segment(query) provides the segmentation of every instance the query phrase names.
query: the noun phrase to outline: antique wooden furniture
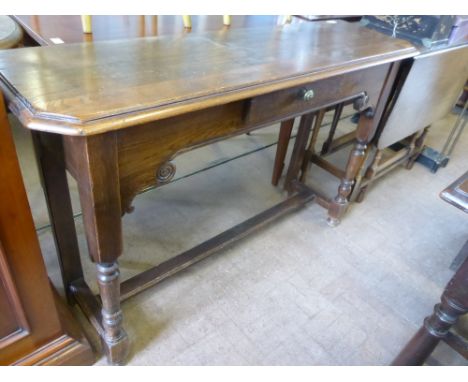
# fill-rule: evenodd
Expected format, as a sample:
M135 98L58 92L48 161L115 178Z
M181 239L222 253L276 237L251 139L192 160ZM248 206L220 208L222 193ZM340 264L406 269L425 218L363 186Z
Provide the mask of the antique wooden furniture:
M371 147L370 155L372 159L363 177L359 178L353 194L358 202L362 200L370 184L378 178L402 163L406 164L406 168L410 169L423 148L424 138L430 125L448 114L453 107L464 85L463 79L468 75L468 44L456 47L448 48L421 54L409 61L406 67L402 69L401 78L392 96ZM391 155L385 155L385 150L391 146L406 139L408 141L401 148Z
M177 34L181 35L185 33L181 16L161 15L148 16L128 15L92 15L92 34L84 34L80 17L76 15L17 15L12 16L22 27L31 44L44 46L49 45L54 45L58 42L70 43L144 37ZM279 16L243 16L237 15L231 18L230 29L275 26L279 23ZM190 29L191 33L196 33L208 31L218 31L223 29L223 19L220 15L191 16L192 29Z
M101 336L110 363L124 363L129 341L122 326L121 301L200 260L280 216L297 209L315 199L328 206L331 219L339 219L346 209L351 185L368 143L373 136L400 61L417 53L411 45L346 22L294 24L275 28L237 29L224 32L79 44L32 48L0 53L0 85L8 100L9 107L23 125L32 130L41 165L45 191L61 263L64 282L70 300L77 301ZM317 109L356 98L362 112L356 134L357 140L335 200L325 200L297 180L303 149L293 153L293 164L288 173L289 197L277 205L185 252L120 284L117 259L122 253L122 215L132 211L132 199L144 189L164 184L174 175L175 167L170 161L182 152L304 114L298 135L306 139ZM77 180L89 253L96 264L101 303L92 293L83 278L65 173L66 169Z
M8 122L2 95L0 94L0 196L1 203L0 214L0 365L64 365L93 364L94 355L76 322L50 285L41 253L20 171L12 136Z
M0 15L0 49L8 49L16 47L21 43L23 35L22 30L18 24L14 20L7 16Z
M391 364L396 366L409 365L422 365L432 352L441 340L445 342L464 357L468 361L468 340L451 328L456 324L460 316L468 313L468 240L462 250L465 260L447 285L441 297L441 302L434 307L434 313L424 320L424 324L408 343ZM464 211L468 213L468 171L463 176L441 193L441 198Z

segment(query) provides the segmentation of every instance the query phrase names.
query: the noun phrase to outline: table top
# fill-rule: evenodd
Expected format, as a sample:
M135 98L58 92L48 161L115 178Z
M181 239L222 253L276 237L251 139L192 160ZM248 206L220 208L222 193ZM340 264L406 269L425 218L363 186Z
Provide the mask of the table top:
M147 37L169 35L181 35L189 33L197 33L209 31L218 31L223 29L223 17L219 15L191 15L192 27L190 31L184 29L182 16L178 15L92 15L92 34L83 33L80 15L17 15L12 17L20 24L36 43L42 46L53 45L60 43L68 43L91 42L119 39ZM263 15L237 15L231 17L230 29L257 27L273 27L282 23L284 17ZM299 19L293 18L292 22L299 22Z
M234 101L376 65L395 61L416 55L417 51L410 43L389 37L353 23L339 21L334 23L322 22L283 25L278 27L237 29L178 36L168 36L27 48L0 52L0 85L10 103L10 108L28 128L71 135L95 134L155 120Z
M440 197L444 200L465 212L468 212L468 172L467 172L459 178L447 188L441 192Z

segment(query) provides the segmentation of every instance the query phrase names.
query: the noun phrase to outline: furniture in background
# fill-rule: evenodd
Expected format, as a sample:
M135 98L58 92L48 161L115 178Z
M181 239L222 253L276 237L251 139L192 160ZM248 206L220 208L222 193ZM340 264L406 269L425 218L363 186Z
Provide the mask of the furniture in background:
M364 16L361 22L362 24L397 38L401 38L429 48L444 45L455 45L467 40L468 34L468 19L466 16L446 15L381 15L377 16Z
M22 41L23 35L21 27L12 19L8 16L0 15L0 49L7 49L14 48L20 45Z
M2 95L0 93L0 204L0 365L89 365L94 363L94 356L88 343L76 321L49 282L42 257L21 175L18 161L5 109Z
M430 124L442 118L450 112L463 86L461 79L468 75L468 44L450 47L420 54L402 64L377 131L365 154L366 160L362 160L362 165L351 185L352 191L350 199L358 202L362 201L371 183L401 164L406 164L406 168L410 169L422 151L425 137ZM319 152L315 149L317 137L325 110L319 116L315 124L301 164L301 180L304 180L311 163L316 165L338 178L342 178L344 171L326 159L326 156L352 143L354 139L354 131L335 139L334 136L344 104L337 104L335 108L334 118L327 138ZM277 182L281 169L280 162L284 157L289 137L285 137L280 135L277 154L277 162L273 176L273 182ZM296 140L294 148L305 144ZM286 177L285 186L287 188L288 179ZM354 106L359 110L359 104ZM336 222L330 221L332 226Z
M123 363L128 350L128 338L123 328L120 302L221 249L279 217L291 212L320 197L297 178L303 150L293 151L293 160L288 173L290 196L282 202L203 243L120 284L117 259L122 253L122 215L132 211L132 199L147 187L164 185L174 175L175 167L170 161L181 152L302 115L298 133L301 143L306 140L317 111L347 100L359 99L361 115L356 133L357 139L336 198L326 201L331 219L340 219L348 204L349 186L355 177L367 146L375 132L401 60L417 54L416 49L406 42L390 38L354 24L339 21L335 23L303 23L273 28L257 28L253 39L250 31L235 28L227 33L210 33L182 37L146 38L95 44L73 44L37 49L25 48L15 54L0 53L0 85L10 108L23 125L31 129L38 150L45 191L61 263L64 282L69 298L77 302L101 336L110 363ZM89 253L96 264L100 300L93 295L83 277L66 177L66 169L77 180ZM36 62L34 74L26 70L31 61ZM35 76L34 87L29 76Z
M447 285L441 297L441 302L434 307L434 313L425 319L423 325L398 355L392 363L393 366L416 365L422 365L434 350L437 345L440 341L444 341L455 350L468 360L468 340L455 329L452 328L457 322L460 316L468 313L468 240L459 254L465 258L461 265ZM468 171L464 175L441 193L441 198L458 208L468 213Z
M353 193L353 198L358 202L362 201L368 188L372 182L401 164L406 164L407 170L411 168L423 149L424 139L431 124L444 117L451 111L464 85L463 79L468 75L468 44L423 53L415 57L402 67L398 84L391 98L374 140L369 155L371 159L369 164L362 172L363 176L358 177Z
M191 29L185 28L182 16L160 15L145 16L141 15L95 15L91 16L92 28L92 33L83 33L83 28L80 16L66 15L16 15L11 17L18 22L24 30L26 44L46 46L59 43L94 42L99 41L169 35L183 35L187 33L197 33L211 31L224 31L223 16L206 15L190 16ZM236 16L231 17L229 28L232 29L258 27L274 27L282 22L282 17L276 16ZM292 23L300 22L300 19L293 18Z

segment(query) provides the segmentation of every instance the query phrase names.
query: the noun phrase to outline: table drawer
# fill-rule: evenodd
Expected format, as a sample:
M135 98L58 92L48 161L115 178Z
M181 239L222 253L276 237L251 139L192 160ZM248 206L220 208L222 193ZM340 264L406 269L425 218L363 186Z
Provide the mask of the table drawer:
M350 99L365 93L369 96L369 105L376 105L377 103L379 94L389 68L388 64L378 66L341 75L274 92L252 98L245 115L246 122L249 124L259 124L277 121L296 116Z

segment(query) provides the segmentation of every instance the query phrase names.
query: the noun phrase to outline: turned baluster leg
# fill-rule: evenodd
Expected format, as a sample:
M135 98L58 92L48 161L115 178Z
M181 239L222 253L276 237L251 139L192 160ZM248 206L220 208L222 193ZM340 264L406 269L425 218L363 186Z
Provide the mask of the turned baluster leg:
M425 319L423 325L419 330L412 338L392 363L393 366L414 365L422 365L435 348L440 341L446 337L450 329L457 321L459 316L468 313L468 258L459 269L455 275L447 285L441 299L441 303L436 305L433 314Z
M361 112L360 118L357 130L357 136L355 145L349 156L345 172L345 175L341 180L337 195L330 204L328 212L328 217L327 221L330 226L335 226L339 224L349 205L349 200L348 198L351 193L356 177L362 166L365 160L366 156L367 145L373 134L373 111L369 108L368 110Z
M294 119L290 119L282 122L280 128L274 166L271 183L276 187L281 176L284 166L284 160L286 155L289 142L291 135L292 130L294 123Z
M69 152L69 156L73 162L81 163L77 170L77 178L83 215L83 220L89 252L93 260L97 265L97 279L99 286L102 305L102 329L101 334L104 351L110 364L124 364L128 351L128 338L122 326L122 314L120 307L119 269L117 263L117 258L122 254L122 234L120 190L118 164L118 151L115 131L98 135L70 137L64 137L64 143Z
M102 304L102 311L101 309L103 332L102 339L103 348L110 363L115 364L122 364L126 356L128 339L126 333L121 326L123 317L120 305L120 299L119 268L117 262L108 264L104 263L100 263L96 265L97 269L97 277Z

